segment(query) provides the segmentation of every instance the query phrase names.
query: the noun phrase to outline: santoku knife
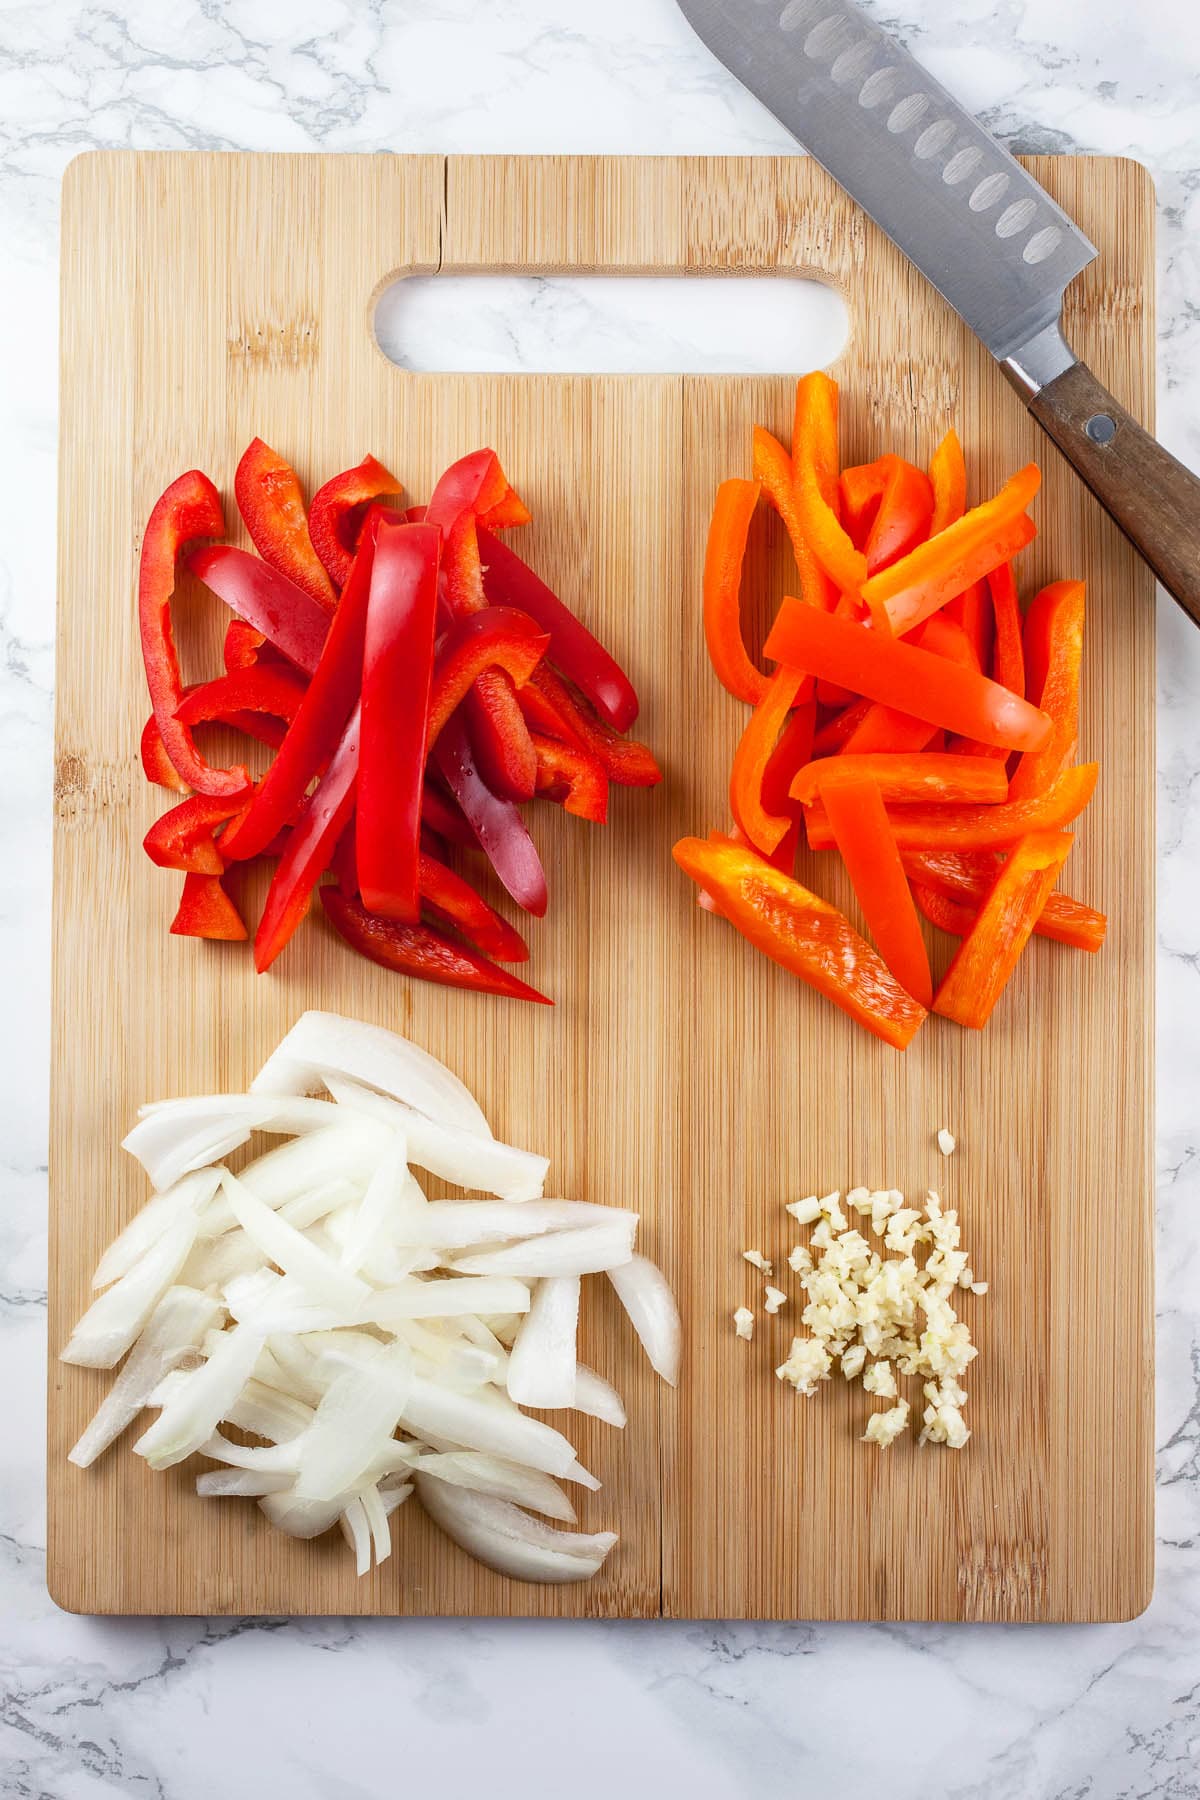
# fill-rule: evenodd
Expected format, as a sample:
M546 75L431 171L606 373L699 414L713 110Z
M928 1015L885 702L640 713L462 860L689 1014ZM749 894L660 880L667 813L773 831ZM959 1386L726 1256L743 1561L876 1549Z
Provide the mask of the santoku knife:
M723 63L792 132L936 287L996 359L1037 420L1193 621L1200 625L1200 482L1137 424L1071 350L1060 327L1061 302L1067 285L1098 253L1093 245L1032 177L889 35L871 23L851 0L677 0L690 25Z

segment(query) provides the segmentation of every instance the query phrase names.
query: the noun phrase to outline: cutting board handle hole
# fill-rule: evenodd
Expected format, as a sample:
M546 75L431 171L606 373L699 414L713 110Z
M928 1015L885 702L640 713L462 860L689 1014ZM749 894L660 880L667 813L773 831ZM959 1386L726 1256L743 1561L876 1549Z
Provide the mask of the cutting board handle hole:
M842 353L851 328L843 296L821 281L795 276L669 276L488 274L410 276L393 282L380 293L374 314L375 336L384 356L404 370L427 372L496 372L553 374L776 374L827 366Z

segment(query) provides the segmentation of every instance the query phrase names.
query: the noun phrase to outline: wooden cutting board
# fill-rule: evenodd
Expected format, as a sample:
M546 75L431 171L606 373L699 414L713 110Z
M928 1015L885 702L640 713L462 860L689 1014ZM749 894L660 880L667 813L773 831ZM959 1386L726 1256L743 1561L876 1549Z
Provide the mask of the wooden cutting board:
M601 1283L586 1298L588 1354L627 1394L629 1429L584 1425L580 1453L606 1482L582 1517L623 1537L599 1580L558 1590L516 1585L478 1568L407 1507L391 1561L359 1583L339 1538L298 1545L271 1531L251 1503L198 1501L189 1471L153 1476L123 1443L85 1474L64 1459L109 1377L52 1363L49 1418L49 1587L63 1607L96 1612L366 1613L1098 1620L1130 1617L1147 1604L1152 1578L1151 1123L1154 617L1151 581L949 310L817 166L805 159L475 159L110 153L77 160L65 180L51 1169L51 1351L64 1343L102 1246L145 1198L145 1180L117 1146L144 1098L242 1087L303 1007L334 1008L408 1032L463 1074L500 1133L552 1155L552 1192L634 1205L683 1302L687 1365L678 1394L651 1379ZM727 764L744 715L710 675L700 631L700 582L707 512L719 477L748 472L751 423L789 433L795 370L771 379L410 374L384 361L371 336L372 299L392 276L442 269L816 274L844 291L854 330L839 365L846 462L897 449L923 462L951 421L963 436L976 498L1032 456L1046 473L1021 585L1078 574L1090 587L1082 750L1104 766L1097 800L1080 827L1067 886L1111 915L1109 943L1097 959L1037 940L984 1036L932 1021L904 1057L878 1044L703 913L669 855L675 837L725 824ZM617 793L607 829L536 809L553 894L548 918L531 929L531 977L558 999L553 1012L407 983L363 962L311 921L268 977L256 978L248 950L169 938L178 879L151 868L138 844L165 798L141 779L136 742L147 707L134 623L139 531L166 481L198 464L229 493L238 453L256 432L290 456L308 487L373 450L423 499L443 464L479 443L493 443L535 516L521 546L633 671L667 782L654 793ZM871 1402L837 1380L807 1403L773 1380L798 1309L735 1342L730 1310L760 1295L739 1251L787 1252L783 1200L854 1183L941 1189L992 1292L968 1311L982 1353L970 1378L972 1441L961 1455L904 1441L885 1455L856 1441ZM1102 249L1067 299L1070 339L1122 402L1147 423L1152 413L1153 189L1141 168L1122 160L1033 158L1032 169ZM219 605L185 591L184 672L218 668ZM775 539L755 555L775 595L791 583ZM834 857L809 864L814 885L849 905ZM947 1163L933 1141L944 1124L961 1146Z

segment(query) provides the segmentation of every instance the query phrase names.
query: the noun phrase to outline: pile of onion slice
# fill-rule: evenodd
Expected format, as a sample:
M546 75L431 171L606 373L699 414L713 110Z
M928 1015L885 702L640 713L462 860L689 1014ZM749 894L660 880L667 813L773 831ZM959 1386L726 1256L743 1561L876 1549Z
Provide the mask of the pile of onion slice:
M211 1464L196 1479L200 1495L252 1497L280 1530L308 1539L340 1524L362 1574L391 1554L390 1516L414 1491L435 1523L471 1556L516 1580L565 1583L594 1575L618 1539L556 1528L577 1522L564 1482L597 1488L566 1435L524 1409L573 1409L621 1427L627 1415L614 1387L576 1359L581 1276L607 1274L656 1372L674 1385L680 1360L680 1319L665 1277L633 1248L639 1219L631 1210L543 1197L547 1159L496 1140L473 1096L448 1068L404 1037L332 1014L309 1011L301 1017L245 1093L170 1100L144 1107L124 1146L143 1164L155 1193L104 1253L93 1282L100 1291L61 1353L66 1363L121 1370L69 1459L86 1468L149 1406L158 1412L132 1448L158 1471L198 1454ZM491 1198L429 1200L412 1169ZM285 1139L233 1171L224 1160L259 1133Z

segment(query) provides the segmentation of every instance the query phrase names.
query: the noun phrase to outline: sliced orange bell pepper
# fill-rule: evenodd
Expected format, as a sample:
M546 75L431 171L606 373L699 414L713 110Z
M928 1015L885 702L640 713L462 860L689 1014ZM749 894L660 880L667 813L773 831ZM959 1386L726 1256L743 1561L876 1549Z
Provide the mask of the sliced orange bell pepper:
M979 759L948 754L847 754L808 763L791 782L791 796L805 805L813 803L819 795L826 801L831 788L871 779L884 802L972 803L980 804L1001 803L1008 797L1008 783L1002 766L981 763Z
M955 430L950 428L930 459L929 475L934 497L934 507L929 536L936 536L962 517L966 509L966 495L967 483L965 463L961 443Z
M844 755L886 752L896 753L915 752L927 748L939 733L936 726L891 707L869 701L861 719L843 744L839 753Z
M894 977L926 1009L932 1000L932 977L917 913L878 784L865 774L846 781L836 780L823 790L830 826L874 943Z
M804 535L796 501L794 472L791 456L772 434L757 426L753 430L753 472L787 529L800 580L801 593L809 603L823 610L830 610L836 599L837 591L820 566Z
M789 828L789 817L766 811L763 789L765 774L782 727L805 678L802 671L784 664L777 669L771 679L766 694L749 721L734 756L730 781L730 805L736 822L749 841L769 857Z
M991 669L994 632L994 622L990 596L986 579L973 583L960 594L950 601L938 616L949 618L963 627L973 647L978 666L983 670Z
M824 721L814 734L813 755L824 756L838 753L845 747L873 709L874 703L865 699L856 699Z
M995 640L992 670L994 680L1023 697L1026 693L1025 665L1022 643L1022 618L1016 585L1010 564L1005 564L989 573L987 581L995 618Z
M909 642L962 667L982 672L973 641L963 625L942 613L936 613L910 633Z
M1031 464L1011 478L993 499L971 510L953 524L865 582L860 591L873 616L885 611L893 630L901 636L966 589L973 582L1010 559L1036 535L1036 528L1025 512L1041 484L1038 466Z
M996 857L989 853L963 854L951 851L904 851L901 859L911 881L914 897L924 914L943 930L962 936L970 929L995 880L999 865ZM1098 951L1105 940L1107 916L1075 899L1056 891L1050 893L1034 928L1036 934L1092 954Z
M1041 708L1055 721L1052 737L1043 751L1024 754L1014 771L1010 792L1013 798L1025 798L1041 791L1060 774L1074 756L1078 735L1080 678L1084 632L1085 590L1083 582L1061 581L1044 588L1032 602L1025 620L1025 640L1030 688Z
M708 535L703 580L703 610L706 641L715 673L729 693L751 705L758 705L766 692L769 678L754 665L745 648L740 615L741 580L748 534L761 490L760 482L733 479L722 482L718 489Z
M854 545L865 554L868 575L890 566L928 536L934 508L934 493L926 473L894 454L886 454L873 463L844 471L839 483L842 522Z
M1022 699L970 669L954 666L943 657L821 612L790 597L783 601L764 652L778 662L848 685L860 694L954 731L1008 748L1041 750L1050 739L1053 721Z
M800 529L820 567L839 591L858 592L867 577L867 559L840 523L837 475L837 385L819 371L804 376L798 384L792 454L795 483L795 501Z
M673 854L681 869L712 896L719 910L752 945L823 994L878 1037L897 1048L905 1049L928 1013L894 978L887 966L842 913L746 847L686 837L675 844Z
M968 935L964 938L934 999L933 1010L969 1028L982 1030L1014 970L1074 842L1069 832L1034 832L1017 844L1002 868Z
M899 805L888 810L891 825L901 850L974 850L1003 848L1031 833L1060 830L1080 814L1093 794L1098 776L1097 763L1069 768L1042 794L1023 800L991 805ZM835 843L823 803L820 799L807 809L806 823L809 846L815 850L831 849Z

